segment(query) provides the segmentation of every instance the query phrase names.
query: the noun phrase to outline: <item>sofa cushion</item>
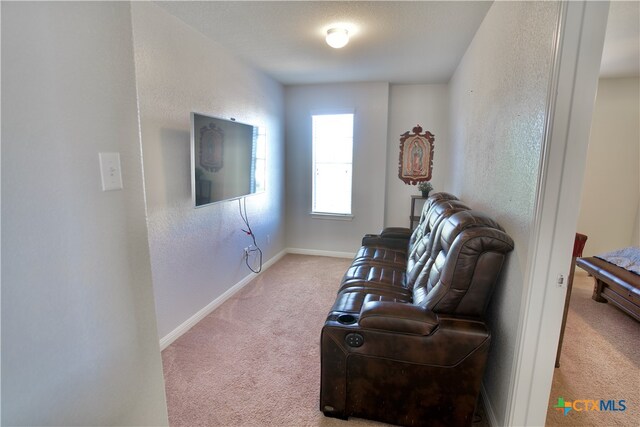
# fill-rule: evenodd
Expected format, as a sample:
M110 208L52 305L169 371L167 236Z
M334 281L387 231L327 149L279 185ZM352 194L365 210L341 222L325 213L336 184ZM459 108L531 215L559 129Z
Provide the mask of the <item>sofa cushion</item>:
M397 250L379 246L362 246L355 255L353 263L354 265L365 264L373 262L378 263L397 266L401 268L406 268L407 262L407 250Z
M353 313L360 313L362 307L365 303L375 301L380 301L400 303L411 303L411 292L403 292L396 290L370 290L366 291L347 291L339 293L339 294L330 312Z
M410 295L412 291L408 285L406 279L406 273L404 268L397 266L387 266L374 264L368 265L352 265L346 272L338 290L339 293L347 290L358 291L365 291L368 289L397 290Z

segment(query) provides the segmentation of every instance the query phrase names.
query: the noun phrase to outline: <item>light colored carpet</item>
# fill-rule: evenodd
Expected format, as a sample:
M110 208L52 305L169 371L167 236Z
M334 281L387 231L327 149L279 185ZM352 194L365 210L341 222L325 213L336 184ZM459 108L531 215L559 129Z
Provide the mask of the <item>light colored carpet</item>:
M546 422L546 426L640 426L640 323L609 304L596 303L591 297L594 279L590 277L581 268L576 268L574 282L560 363L560 368L555 369ZM553 408L557 403L560 396L567 402L581 399L594 400L626 400L627 409L623 412L570 411L566 416L560 411Z
M168 347L162 352L170 426L184 426L381 426L385 424L354 418L344 421L325 417L319 409L320 354L319 347L320 333L327 314L335 298L340 280L352 260L344 259L295 255L287 255L279 261ZM487 425L483 421L475 426Z

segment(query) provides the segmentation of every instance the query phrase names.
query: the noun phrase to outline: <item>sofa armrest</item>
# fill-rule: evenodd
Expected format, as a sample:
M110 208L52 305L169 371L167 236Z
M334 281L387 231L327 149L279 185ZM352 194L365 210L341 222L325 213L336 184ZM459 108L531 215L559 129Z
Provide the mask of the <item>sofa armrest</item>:
M380 246L391 249L406 251L408 246L408 239L392 238L388 238L378 235L368 234L363 237L362 242L362 246Z
M411 304L391 302L387 301L371 301L365 303L362 307L360 312L359 325L364 328L426 336L431 334L437 327L439 323L438 317L432 312L422 307Z
M380 233L380 237L387 238L404 239L408 241L411 238L412 232L409 228L401 227L388 227L383 229Z

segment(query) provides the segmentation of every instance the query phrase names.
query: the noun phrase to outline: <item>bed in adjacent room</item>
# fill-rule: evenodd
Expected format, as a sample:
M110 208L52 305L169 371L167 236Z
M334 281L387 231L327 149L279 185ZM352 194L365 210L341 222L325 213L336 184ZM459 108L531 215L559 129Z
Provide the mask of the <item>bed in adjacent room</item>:
M592 299L599 302L607 302L614 305L640 322L640 247L630 247L591 257L579 258L575 264L589 273L596 279Z

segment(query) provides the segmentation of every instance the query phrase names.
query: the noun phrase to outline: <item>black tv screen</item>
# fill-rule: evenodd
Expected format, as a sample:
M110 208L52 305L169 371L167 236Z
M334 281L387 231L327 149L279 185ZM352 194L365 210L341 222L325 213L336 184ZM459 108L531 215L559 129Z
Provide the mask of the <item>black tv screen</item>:
M265 190L266 140L264 133L258 127L238 122L204 115L196 113L191 113L191 132L192 196L196 207L218 202L235 199L252 194L261 192Z

